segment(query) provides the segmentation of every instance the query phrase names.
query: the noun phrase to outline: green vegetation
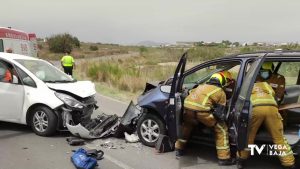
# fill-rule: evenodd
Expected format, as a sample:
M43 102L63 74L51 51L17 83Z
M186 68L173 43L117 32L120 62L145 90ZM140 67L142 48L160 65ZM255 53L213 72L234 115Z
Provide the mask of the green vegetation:
M98 47L94 45L91 45L90 48L91 51L97 51L98 49Z
M188 62L186 68L188 69L202 62L228 55L240 53L245 53L257 51L275 50L276 48L289 49L300 49L299 45L293 44L289 44L279 47L254 45L241 47L238 42L232 42L224 40L222 43L210 44L208 45L203 42L195 43L195 47L190 48L178 47L152 47L124 46L113 44L91 43L80 43L80 48L74 48L71 54L77 59L80 58L86 58L77 63L75 73L75 77L79 80L92 80L96 85L97 91L102 94L110 96L120 100L124 100L136 98L144 89L146 82L153 82L155 83L167 79L172 76L180 58L185 51L188 51ZM47 60L59 60L64 53L55 53L50 51L50 45L48 40L48 43L40 42L38 43L40 57ZM298 72L297 66L293 65L288 65L283 68L291 76ZM89 60L88 58L107 56L118 55L121 57L102 57L105 59ZM127 54L131 57L123 57L119 54ZM292 82L292 78L286 80Z
M47 39L50 51L56 53L61 53L68 52L70 53L74 47L76 48L80 48L80 42L77 37L71 35L67 33L63 33L65 34L60 34L54 35Z
M80 44L80 48L73 48L71 54L75 59L80 58L86 58L99 57L111 55L122 54L126 54L130 52L139 52L138 47L126 46L122 46L111 44L91 43L87 43L81 42ZM40 58L47 60L58 60L66 53L62 52L60 53L55 53L50 51L48 42L38 41L38 46L43 48L39 48L39 58ZM91 50L89 47L94 46L98 48L98 50Z

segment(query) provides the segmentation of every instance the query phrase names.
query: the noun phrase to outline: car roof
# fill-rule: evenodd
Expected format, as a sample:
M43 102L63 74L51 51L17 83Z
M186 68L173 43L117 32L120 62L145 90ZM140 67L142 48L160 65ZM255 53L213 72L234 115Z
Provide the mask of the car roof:
M8 53L0 52L0 58L7 59L5 60L12 61L17 59L30 60L38 60L40 59L28 56L18 54Z
M231 55L223 57L221 58L254 58L263 55L267 54L267 58L272 57L276 58L285 57L299 57L300 59L300 51L292 50L285 51L281 50L276 50L274 51L263 51L247 53Z

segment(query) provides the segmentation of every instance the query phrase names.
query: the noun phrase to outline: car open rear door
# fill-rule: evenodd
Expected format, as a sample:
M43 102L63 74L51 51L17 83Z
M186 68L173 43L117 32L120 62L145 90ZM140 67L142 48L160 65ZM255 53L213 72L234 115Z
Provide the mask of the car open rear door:
M255 59L254 62L250 63L251 64L250 68L247 73L243 80L243 83L235 105L235 115L233 127L234 127L235 135L237 147L238 150L242 150L248 146L248 131L249 121L251 117L252 106L250 100L252 89L254 85L255 80L264 61L267 54L264 54Z
M178 113L180 113L182 109L179 93L181 89L183 77L183 74L185 70L185 68L187 57L187 53L184 53L181 58L177 67L175 71L171 87L171 89L169 97L168 111L165 118L168 131L168 137L169 135L171 141L175 142L177 138L177 127L178 129L177 122L178 124L177 119Z

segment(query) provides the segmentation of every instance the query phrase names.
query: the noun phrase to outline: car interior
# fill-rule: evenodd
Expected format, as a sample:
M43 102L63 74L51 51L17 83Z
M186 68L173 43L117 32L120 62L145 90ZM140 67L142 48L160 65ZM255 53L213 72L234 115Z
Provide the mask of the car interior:
M298 108L285 109L284 111L280 111L284 120L283 119L284 127L284 134L288 142L293 145L299 141L298 133L300 126L300 66L300 62L274 62L274 68L273 73L277 73L285 77L286 81L286 85L284 98L280 105L288 105L292 104L298 106ZM210 77L214 73L222 71L227 70L232 73L234 79L236 79L239 72L240 63L236 63L217 65L213 65L203 69L201 69L185 77L183 87L183 92L187 92L184 90L189 90L195 88L200 84L204 84ZM213 131L199 123L198 127L194 128L194 133L190 142L194 142L206 145L211 145L211 141L213 142L210 136L207 136L214 133ZM271 136L268 133L266 129L262 126L258 132L256 138L257 143L264 142L272 142ZM228 110L231 110L231 98L227 100L229 106ZM234 87L233 91L236 89ZM185 97L185 95L182 96Z

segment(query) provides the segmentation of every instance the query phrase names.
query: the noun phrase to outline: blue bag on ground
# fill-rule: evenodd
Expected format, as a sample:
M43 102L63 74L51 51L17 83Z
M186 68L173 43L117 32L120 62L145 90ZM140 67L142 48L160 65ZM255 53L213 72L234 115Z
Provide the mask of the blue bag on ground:
M79 148L79 149L75 151L71 158L72 163L74 164L77 169L94 169L97 165L97 161L96 159L92 157L88 157L87 155L87 151L82 148Z

